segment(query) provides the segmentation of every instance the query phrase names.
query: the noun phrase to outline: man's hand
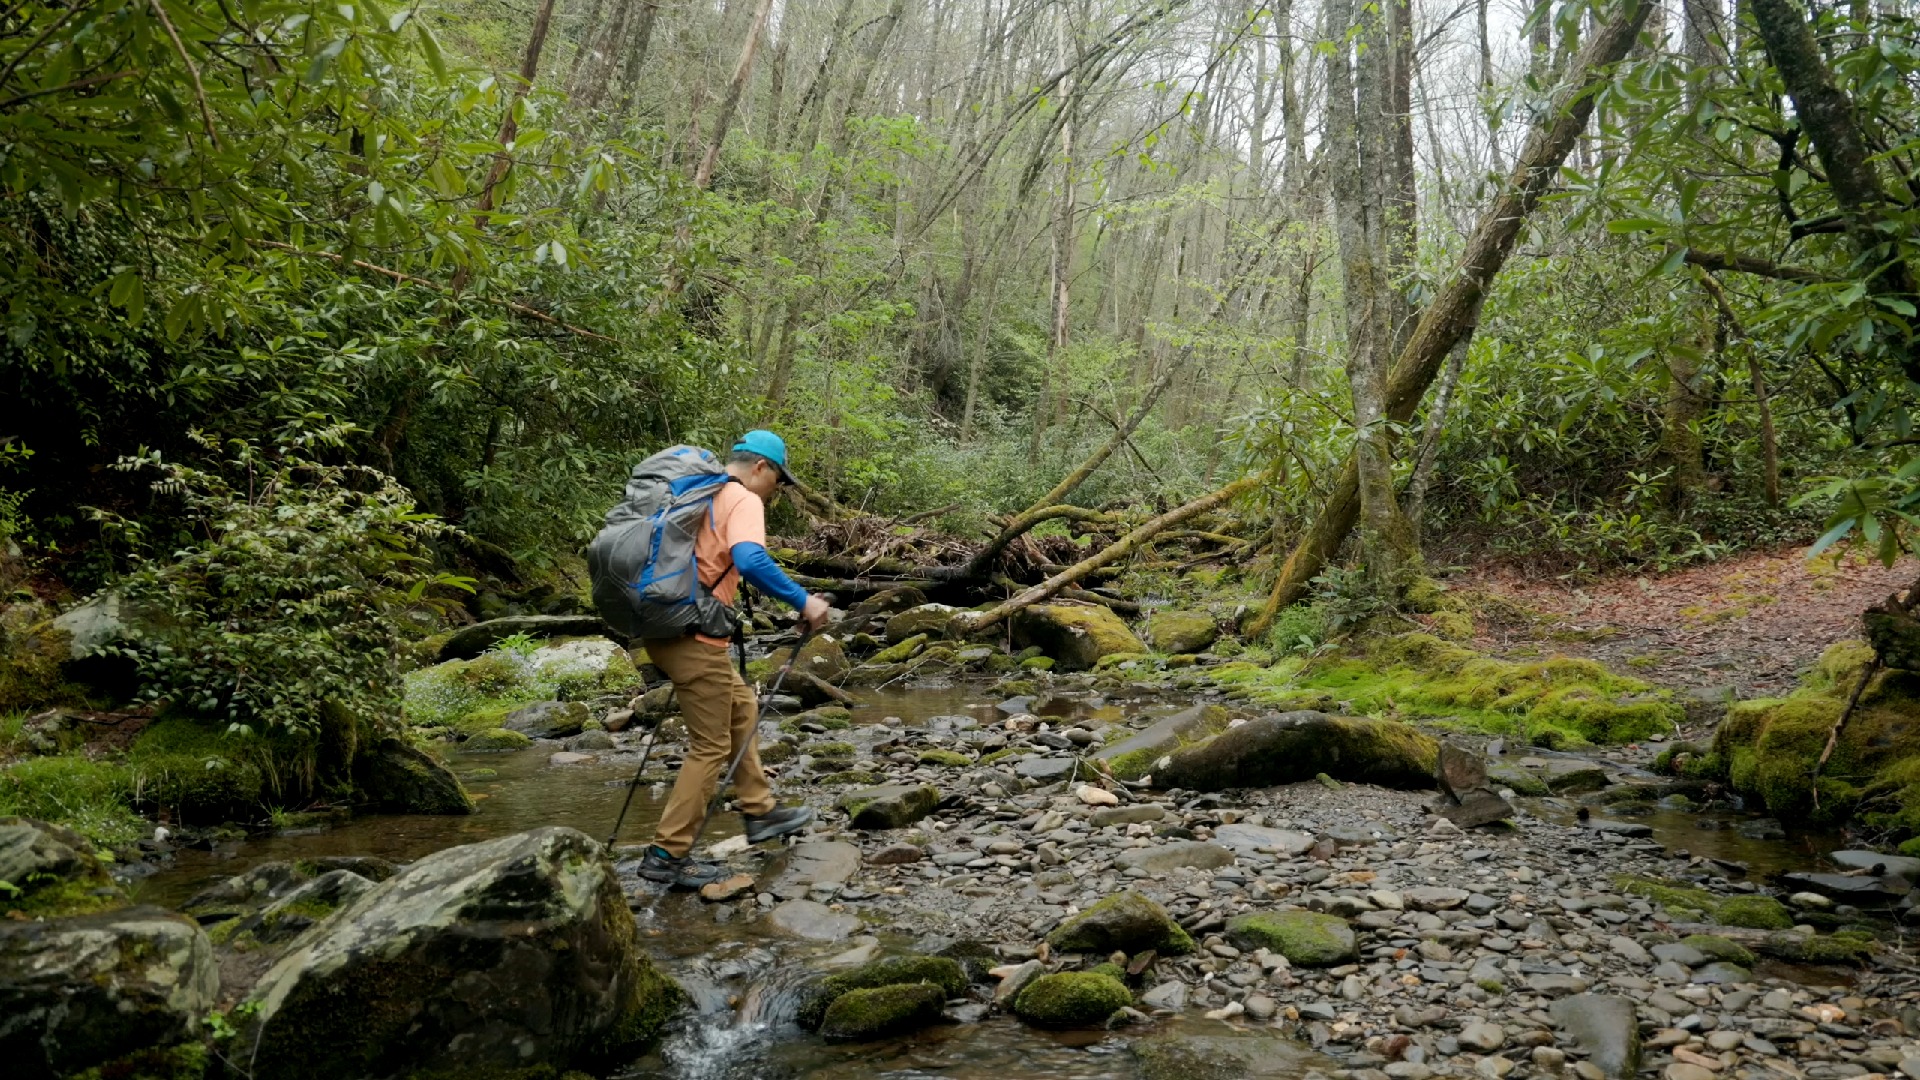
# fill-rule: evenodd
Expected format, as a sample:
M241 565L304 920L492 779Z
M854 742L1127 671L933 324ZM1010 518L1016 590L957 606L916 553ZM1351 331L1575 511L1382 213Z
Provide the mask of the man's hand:
M824 597L818 594L810 594L800 614L800 622L805 632L810 633L816 632L826 624L830 616L830 604Z

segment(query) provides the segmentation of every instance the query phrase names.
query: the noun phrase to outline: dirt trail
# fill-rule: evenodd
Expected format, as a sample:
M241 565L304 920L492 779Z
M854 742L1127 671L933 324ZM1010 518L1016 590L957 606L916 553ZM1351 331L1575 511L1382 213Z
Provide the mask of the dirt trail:
M1766 553L1755 553L1663 574L1623 574L1576 586L1551 579L1531 579L1498 570L1473 574L1454 583L1456 588L1481 590L1516 601L1548 617L1536 622L1483 627L1481 644L1495 652L1557 654L1591 658L1659 685L1720 697L1729 689L1742 697L1771 696L1791 690L1801 672L1833 641L1860 635L1860 611L1920 578L1920 559L1905 559L1890 568L1855 556L1806 558L1802 547Z

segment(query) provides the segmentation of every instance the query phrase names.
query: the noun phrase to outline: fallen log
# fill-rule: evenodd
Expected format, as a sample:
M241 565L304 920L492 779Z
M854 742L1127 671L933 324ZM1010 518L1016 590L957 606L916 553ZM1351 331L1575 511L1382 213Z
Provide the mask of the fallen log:
M1513 247L1525 220L1557 179L1562 165L1591 118L1598 90L1634 44L1654 5L1630 0L1626 7L1597 30L1577 57L1551 105L1531 131L1521 155L1501 194L1485 209L1467 243L1458 272L1425 309L1390 373L1386 396L1388 418L1396 424L1408 424L1448 353L1474 330L1482 302ZM1249 634L1264 634L1279 609L1300 600L1351 532L1359 511L1357 461L1350 452L1320 514L1285 562L1262 611L1248 627Z
M1145 542L1164 530L1217 507L1254 487L1265 479L1265 473L1242 478L1220 489L1152 519L1101 551L986 611L957 616L953 624L967 632L975 632L996 624L1010 615L1059 592L1090 574L1130 554Z

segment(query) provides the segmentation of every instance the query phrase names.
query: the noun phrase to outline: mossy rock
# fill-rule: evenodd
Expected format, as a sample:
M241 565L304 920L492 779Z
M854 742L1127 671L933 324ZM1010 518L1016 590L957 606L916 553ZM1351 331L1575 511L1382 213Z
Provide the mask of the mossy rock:
M910 636L873 654L867 662L871 664L897 664L911 659L927 645L929 638L926 633L918 633Z
M1829 935L1806 935L1788 932L1770 933L1759 946L1759 951L1771 957L1795 963L1818 964L1857 964L1867 962L1872 956L1874 945L1871 935L1861 932L1840 931Z
M1435 739L1401 722L1355 717L1338 717L1310 710L1262 717L1228 729L1210 739L1175 751L1166 765L1152 772L1158 786L1203 791L1272 786L1309 780L1323 774L1344 781L1414 789L1431 787L1439 751Z
M1757 961L1755 953L1736 942L1718 935L1696 934L1684 938L1681 943L1693 948L1713 960L1730 963L1750 970Z
M830 976L822 980L806 993L796 1014L796 1022L810 1030L819 1027L829 1007L842 996L855 991L905 984L928 984L937 987L942 1001L965 996L968 986L967 976L959 961L945 956L905 955L878 959L847 972Z
M1743 896L1730 898L1721 902L1714 911L1716 921L1724 925L1753 929L1790 929L1795 923L1788 909L1779 900L1766 896Z
M0 880L11 888L0 892L0 912L16 911L29 918L77 915L123 907L129 902L126 893L113 881L89 841L73 829L30 818L12 816L0 817Z
M974 760L967 755L956 751L940 749L930 749L919 754L917 760L919 764L943 767L957 768L970 766Z
M56 627L47 608L35 601L19 601L0 605L0 714L16 711L27 712L63 704L81 704L86 694L78 687L68 683L62 667L73 653L73 639L66 630Z
M929 785L892 785L863 789L842 797L837 804L848 813L853 828L873 831L903 828L933 813L940 803L939 789Z
M1092 756L1105 764L1113 776L1125 780L1136 780L1150 773L1160 759L1185 746L1194 744L1225 730L1230 718L1229 710L1217 705L1198 705L1160 719L1136 733L1118 724L1109 729L1109 741Z
M1052 670L1056 662L1052 657L1041 655L1026 658L1018 661L1018 666L1021 670L1028 671L1047 672Z
M837 998L826 1011L819 1029L824 1038L846 1040L868 1040L912 1031L935 1024L941 1019L946 999L940 987L929 983L907 983L850 991Z
M1080 671L1093 669L1104 656L1121 653L1144 654L1148 649L1112 610L1103 606L1061 603L1033 605L1015 614L1012 631L1017 646L1038 646L1055 659L1059 670Z
M1284 956L1293 964L1310 967L1323 967L1349 962L1357 958L1357 939L1350 925L1338 916L1306 911L1252 912L1232 920L1228 926L1228 937L1245 949L1264 948Z
M475 804L458 779L444 764L408 742L395 738L386 738L362 750L353 762L353 776L357 794L361 803L383 812L441 815L462 815L474 812Z
M1126 890L1109 896L1063 922L1047 936L1046 941L1054 950L1102 955L1117 951L1134 954L1151 949L1163 955L1179 955L1192 952L1195 946L1191 938L1159 904L1133 890Z
M1516 765L1502 763L1488 766L1488 779L1496 785L1510 788L1518 795L1533 797L1543 797L1550 794L1550 789L1546 782L1527 770Z
M168 810L177 820L195 824L253 818L262 808L267 779L261 763L272 754L268 739L241 737L185 717L171 717L152 722L131 745L126 762L134 773L139 804Z
M1704 889L1678 885L1652 878L1624 875L1615 879L1615 885L1622 893L1645 898L1675 914L1691 912L1702 918L1709 917L1719 909L1720 900Z
M1188 654L1202 652L1218 638L1219 629L1215 619L1209 614L1202 612L1161 609L1149 616L1146 622L1147 638L1159 652L1171 654Z
M530 746L533 741L523 733L502 728L493 728L471 736L461 744L463 749L475 751L500 751L520 749Z
M830 633L818 633L807 641L793 669L794 673L806 673L836 684L851 668L840 639ZM792 648L777 649L767 657L771 670L777 672L792 654Z
M212 1063L212 1052L202 1042L189 1042L170 1046L145 1048L70 1076L67 1080L204 1080Z
M801 751L815 758L826 759L850 759L858 752L856 747L844 741L828 741L804 745Z
M848 786L860 786L864 787L878 785L884 778L880 774L857 770L846 770L819 776L814 782L821 786L833 787Z
M1088 1027L1102 1024L1117 1011L1132 1004L1132 994L1124 984L1106 975L1089 972L1065 972L1038 976L1015 997L1012 1007L1014 1013L1022 1020L1039 1027L1062 1028Z
M921 636L928 639L945 638L954 619L964 609L944 604L930 603L916 606L900 612L889 618L885 629L886 640L898 644L916 636Z

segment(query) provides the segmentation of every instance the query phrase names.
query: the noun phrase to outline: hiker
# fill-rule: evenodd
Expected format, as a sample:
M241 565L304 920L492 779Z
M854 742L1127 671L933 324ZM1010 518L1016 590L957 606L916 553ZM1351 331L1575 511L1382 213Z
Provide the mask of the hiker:
M784 441L772 431L753 430L740 437L723 469L708 451L678 446L634 467L625 502L608 513L608 526L589 549L597 606L613 627L641 639L652 663L671 679L689 736L689 748L639 872L645 879L693 889L726 876L725 868L692 859L690 851L715 785L736 753L745 750L733 782L750 844L776 839L804 829L815 817L811 807L779 807L757 757L758 699L728 659L729 638L740 630L731 606L741 579L798 611L803 631L818 630L829 616L828 600L808 594L778 567L766 550L765 503L781 485L792 482ZM698 584L683 580L691 569Z

